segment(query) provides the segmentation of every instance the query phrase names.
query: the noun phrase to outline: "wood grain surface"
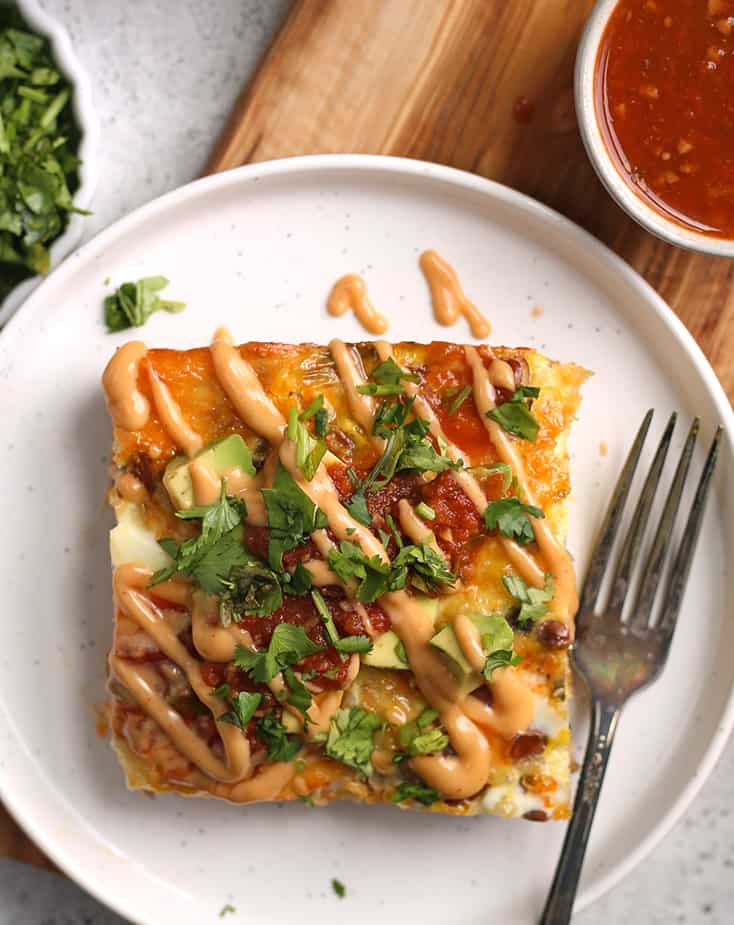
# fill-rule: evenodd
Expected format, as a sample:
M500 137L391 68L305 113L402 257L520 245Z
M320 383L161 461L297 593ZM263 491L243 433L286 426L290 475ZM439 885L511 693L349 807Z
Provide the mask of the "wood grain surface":
M691 254L654 239L626 216L605 193L587 159L577 130L573 102L573 66L577 41L593 0L298 0L250 85L245 90L207 166L208 174L255 161L308 153L343 152L377 153L413 157L458 167L508 184L563 212L597 236L637 269L662 295L688 327L712 363L731 399L734 389L734 261ZM513 106L523 96L535 107L531 121L523 124L513 116Z
M659 291L692 332L716 369L731 399L734 389L734 261L688 254L654 239L635 224L610 199L597 180L582 147L573 107L573 65L577 41L593 0L298 0L239 102L205 169L209 174L247 163L301 154L337 152L374 153L407 156L454 166L506 183L563 212L612 247ZM53 868L0 807L0 854ZM529 122L520 122L512 112L520 96L531 102L533 113Z

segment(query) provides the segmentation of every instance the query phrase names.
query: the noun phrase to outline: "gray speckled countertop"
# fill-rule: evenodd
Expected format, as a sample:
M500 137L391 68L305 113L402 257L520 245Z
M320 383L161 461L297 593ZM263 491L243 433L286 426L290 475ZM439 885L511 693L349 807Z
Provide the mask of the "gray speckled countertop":
M87 224L87 237L139 205L196 177L235 99L289 5L286 0L42 0L43 7L66 24L81 59L91 73L96 90L95 101L100 117L99 182L92 215ZM599 902L575 918L574 925L675 925L681 923L724 925L734 922L734 743L730 742L724 757L682 820L639 868ZM99 905L66 879L0 858L0 925L124 925L123 921Z

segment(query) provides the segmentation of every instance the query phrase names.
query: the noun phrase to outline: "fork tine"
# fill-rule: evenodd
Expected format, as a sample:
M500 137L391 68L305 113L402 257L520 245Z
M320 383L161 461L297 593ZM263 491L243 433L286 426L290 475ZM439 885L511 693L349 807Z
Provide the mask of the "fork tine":
M606 610L614 617L621 617L630 582L630 576L637 562L650 510L654 499L677 419L677 413L673 412L665 429L642 489L630 526L626 535L612 584L612 590Z
M605 573L606 568L617 533L630 487L653 415L653 409L649 409L645 416L633 444L617 483L608 508L583 587L579 610L580 616L594 608Z
M670 582L666 591L660 618L659 628L667 632L669 641L674 631L701 527L707 499L710 489L720 447L722 428L719 426L712 442L697 489L681 542L674 561Z
M650 618L656 593L664 565L665 557L670 540L674 523L698 434L700 422L696 417L691 426L665 504L663 511L642 575L638 596L629 621L630 625L644 626Z

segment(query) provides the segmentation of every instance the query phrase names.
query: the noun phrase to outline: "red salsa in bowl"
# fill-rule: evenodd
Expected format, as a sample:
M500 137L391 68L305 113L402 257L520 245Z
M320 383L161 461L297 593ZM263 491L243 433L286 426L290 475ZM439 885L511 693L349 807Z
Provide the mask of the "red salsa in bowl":
M620 0L606 24L597 53L594 81L596 114L602 136L619 174L640 198L667 218L692 231L715 237L734 238L734 0Z

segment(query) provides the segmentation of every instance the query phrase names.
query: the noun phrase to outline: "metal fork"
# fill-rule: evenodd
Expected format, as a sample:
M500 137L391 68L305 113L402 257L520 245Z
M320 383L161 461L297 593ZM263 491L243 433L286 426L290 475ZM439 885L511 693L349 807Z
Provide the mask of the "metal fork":
M700 424L696 418L690 428L635 595L630 593L634 570L640 557L643 538L675 426L676 413L671 416L651 464L613 573L611 556L634 475L654 413L650 409L642 422L613 494L581 594L576 639L572 649L572 661L590 689L592 707L591 727L582 770L579 779L573 812L540 925L565 925L569 922L591 828L621 709L631 695L654 681L662 671L668 655L696 545L719 449L722 428L717 429L696 490L694 500L666 587L658 620L652 622L653 607ZM597 612L602 584L607 574L613 574L608 603ZM623 620L626 603L630 616Z

